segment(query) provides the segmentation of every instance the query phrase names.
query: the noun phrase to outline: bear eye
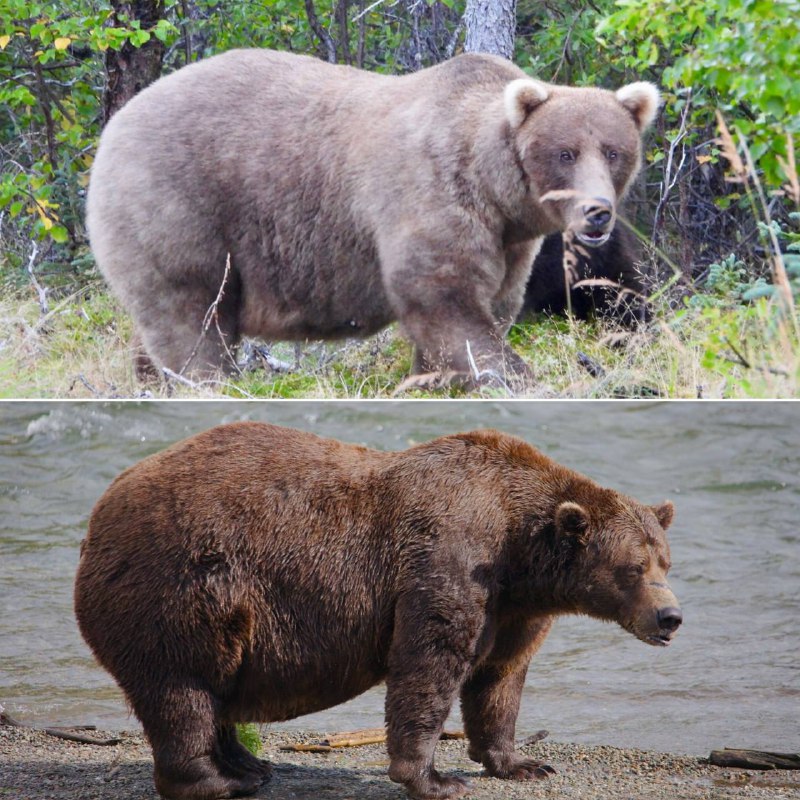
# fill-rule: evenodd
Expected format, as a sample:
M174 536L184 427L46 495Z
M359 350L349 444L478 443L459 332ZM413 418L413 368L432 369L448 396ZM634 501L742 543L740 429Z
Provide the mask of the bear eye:
M613 150L608 150L606 154L606 156L609 161L613 161L617 159L618 155L617 151Z
M570 162L574 161L574 154L569 150L564 149L560 153L560 160L563 162Z
M628 571L631 576L640 577L644 574L645 570L644 565L635 565L630 567Z

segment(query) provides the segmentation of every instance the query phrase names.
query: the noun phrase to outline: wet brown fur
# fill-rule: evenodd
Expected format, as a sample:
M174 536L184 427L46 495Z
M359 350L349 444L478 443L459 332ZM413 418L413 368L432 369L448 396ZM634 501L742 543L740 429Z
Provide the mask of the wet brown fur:
M201 375L232 366L232 354L242 335L271 339L313 339L369 335L396 319L416 346L415 370L470 370L466 341L478 367L527 375L528 367L502 339L519 312L533 259L543 235L584 225L581 197L603 195L613 207L640 166L640 133L653 117L656 91L628 94L536 84L548 99L534 102L524 90L508 102L507 86L526 75L507 60L471 53L407 76L382 76L282 52L235 50L186 67L152 84L113 117L103 134L93 169L87 204L89 235L99 267L132 315L143 348L136 361L143 376L154 365ZM202 336L204 316L220 292L228 253L232 264L213 323ZM544 203L539 199L550 190L576 190L574 198ZM569 166L559 159L565 147L578 156ZM606 158L612 146L619 158Z
M558 465L521 440L493 430L442 437L402 452L379 452L268 424L238 423L210 429L132 467L119 476L96 504L82 548L75 590L75 608L81 632L102 665L117 679L153 746L156 786L165 797L196 800L252 793L270 771L236 741L235 722L284 720L338 704L385 680L390 778L405 784L414 798L456 797L465 791L464 781L435 772L432 752L454 699L460 695L470 755L498 777L525 779L545 776L547 767L514 754L514 727L528 663L559 614L582 613L617 622L641 638L657 632L657 607L677 604L668 589L653 590L646 582L664 579L670 557L663 531L672 518L672 505L645 506Z

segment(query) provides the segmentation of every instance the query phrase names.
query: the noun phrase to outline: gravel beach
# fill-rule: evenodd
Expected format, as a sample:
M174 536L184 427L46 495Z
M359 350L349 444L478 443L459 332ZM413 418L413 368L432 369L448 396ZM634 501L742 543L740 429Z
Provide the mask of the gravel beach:
M437 747L436 764L441 771L452 771L471 780L474 789L468 796L476 800L520 800L524 798L574 798L581 800L687 800L741 798L800 798L800 773L780 770L761 772L713 767L694 757L606 747L591 747L546 741L522 748L557 768L558 774L544 781L515 783L484 777L479 766L468 759L464 741L444 741ZM0 798L19 800L158 800L153 786L151 751L140 733L90 733L96 738L117 737L122 741L114 746L87 745L55 738L38 730L0 725ZM326 754L280 752L279 745L321 739L322 733L268 732L263 734L263 755L275 764L274 776L254 797L278 800L404 800L406 792L387 778L388 759L384 744L338 749Z

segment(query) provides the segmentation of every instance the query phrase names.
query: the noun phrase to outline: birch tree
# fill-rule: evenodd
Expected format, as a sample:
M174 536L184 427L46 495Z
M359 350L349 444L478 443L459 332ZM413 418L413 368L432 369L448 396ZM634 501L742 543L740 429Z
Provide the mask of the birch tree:
M464 48L466 52L479 52L493 54L509 59L513 57L516 26L516 0L467 0L464 18L466 31Z

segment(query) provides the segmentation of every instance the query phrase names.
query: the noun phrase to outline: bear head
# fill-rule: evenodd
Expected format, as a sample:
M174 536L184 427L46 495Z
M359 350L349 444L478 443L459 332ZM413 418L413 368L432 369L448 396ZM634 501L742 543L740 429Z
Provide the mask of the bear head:
M674 509L670 501L656 506L646 506L610 491L605 502L589 504L567 501L560 503L555 512L555 533L561 550L570 552L571 587L569 592L574 611L607 621L614 621L642 641L652 645L665 646L670 643L682 621L682 614L677 600L666 580L670 565L670 552L665 533L673 518Z
M654 119L660 103L660 96L656 87L646 82L631 83L614 92L593 88L580 88L551 85L531 78L521 78L509 82L504 91L505 114L518 163L530 188L529 194L540 217L542 212L553 230L571 231L585 245L597 247L606 242L614 225L617 206L641 166L641 135Z

